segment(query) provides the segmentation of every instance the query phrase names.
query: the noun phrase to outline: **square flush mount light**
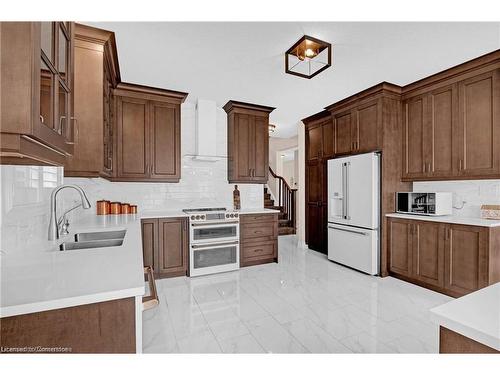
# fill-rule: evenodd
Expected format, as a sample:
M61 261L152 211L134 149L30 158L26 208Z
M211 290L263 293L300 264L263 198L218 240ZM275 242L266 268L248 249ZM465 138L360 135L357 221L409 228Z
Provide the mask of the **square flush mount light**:
M310 79L331 66L331 44L315 38L305 35L295 43L285 54L285 71L286 73Z

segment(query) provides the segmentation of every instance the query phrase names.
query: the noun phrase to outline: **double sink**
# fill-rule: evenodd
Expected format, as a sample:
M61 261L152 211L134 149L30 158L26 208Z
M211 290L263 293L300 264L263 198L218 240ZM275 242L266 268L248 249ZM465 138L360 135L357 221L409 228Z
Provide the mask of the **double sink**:
M126 230L117 230L115 231L92 232L82 233L76 233L74 236L74 241L68 241L61 244L59 246L60 251L76 250L83 249L91 249L105 247L112 247L121 246L123 242L126 232Z

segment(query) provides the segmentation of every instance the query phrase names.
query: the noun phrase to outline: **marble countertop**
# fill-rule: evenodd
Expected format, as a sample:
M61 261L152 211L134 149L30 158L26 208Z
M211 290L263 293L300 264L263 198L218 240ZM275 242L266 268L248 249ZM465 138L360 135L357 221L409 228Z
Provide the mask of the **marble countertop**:
M147 218L174 217L185 217L189 216L180 210L147 210L134 215L110 215L106 216L88 215L81 215L77 221L71 223L69 235L56 241L41 241L38 248L28 252L4 254L0 256L1 273L0 317L5 317L99 302L110 300L145 295L145 286L143 272L143 257L140 219ZM73 240L75 233L98 231L120 230L125 228L126 232L122 246L75 250L61 252L58 248L60 243ZM280 213L276 209L240 209L240 214Z
M464 336L500 351L500 282L492 285L437 307L430 310L434 322Z
M427 221L467 225L489 227L500 227L500 220L492 220L477 218L473 218L457 216L450 215L440 216L433 216L410 214L390 213L385 216L390 217L405 219Z

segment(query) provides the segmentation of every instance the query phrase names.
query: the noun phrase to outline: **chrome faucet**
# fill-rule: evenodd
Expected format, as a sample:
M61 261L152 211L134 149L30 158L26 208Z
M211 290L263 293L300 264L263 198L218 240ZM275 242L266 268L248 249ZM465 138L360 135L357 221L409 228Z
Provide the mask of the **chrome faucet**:
M51 214L48 231L48 240L55 240L60 238L60 225L63 224L63 228L66 234L68 233L67 229L70 223L66 219L66 214L71 211L81 206L85 209L89 209L91 206L89 201L83 189L76 185L66 184L68 185L62 185L56 188L52 191L50 200L51 202ZM59 220L57 218L57 196L58 192L66 188L71 188L76 190L80 193L81 203L74 207L68 210L63 214Z

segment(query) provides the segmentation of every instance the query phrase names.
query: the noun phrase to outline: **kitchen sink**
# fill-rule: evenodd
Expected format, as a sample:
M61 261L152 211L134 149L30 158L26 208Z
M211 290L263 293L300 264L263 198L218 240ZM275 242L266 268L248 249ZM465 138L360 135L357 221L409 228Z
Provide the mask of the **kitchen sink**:
M61 251L75 250L84 249L89 249L105 247L112 247L121 246L123 243L123 239L107 239L103 240L82 241L78 242L65 242L59 245Z
M77 233L75 235L75 242L93 241L108 240L114 240L118 239L123 240L124 236L125 236L126 230L120 230L116 231L105 231L99 232Z

